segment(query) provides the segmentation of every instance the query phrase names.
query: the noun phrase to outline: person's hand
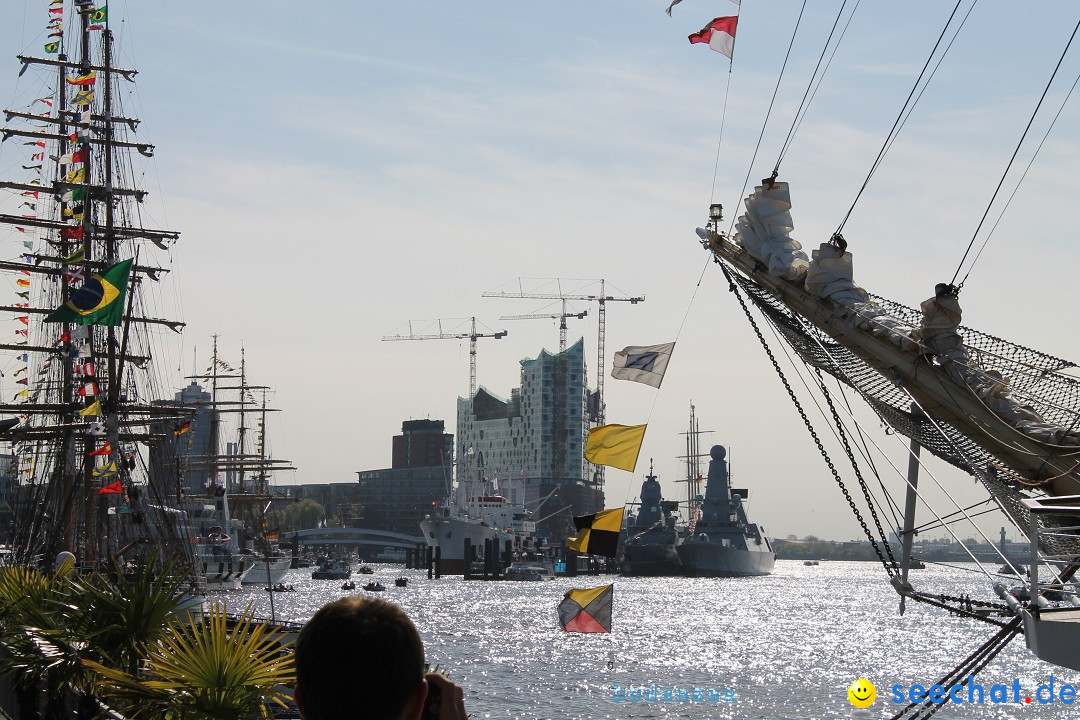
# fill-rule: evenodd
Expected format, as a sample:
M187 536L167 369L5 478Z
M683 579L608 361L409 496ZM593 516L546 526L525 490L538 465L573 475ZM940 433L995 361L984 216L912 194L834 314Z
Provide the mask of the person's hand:
M422 720L466 720L468 716L465 711L463 689L444 675L437 673L427 673L424 678L430 686Z

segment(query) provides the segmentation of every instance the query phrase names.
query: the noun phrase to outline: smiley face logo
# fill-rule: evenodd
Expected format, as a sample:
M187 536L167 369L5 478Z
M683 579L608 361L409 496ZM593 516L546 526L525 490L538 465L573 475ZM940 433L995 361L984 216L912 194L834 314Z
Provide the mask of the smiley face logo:
M864 709L872 705L876 699L876 690L875 686L864 678L858 678L848 689L848 697L851 704L857 708Z

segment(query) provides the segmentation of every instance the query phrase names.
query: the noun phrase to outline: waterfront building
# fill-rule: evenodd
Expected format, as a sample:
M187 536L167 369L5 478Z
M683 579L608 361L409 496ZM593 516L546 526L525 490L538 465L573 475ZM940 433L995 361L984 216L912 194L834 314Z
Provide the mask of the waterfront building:
M573 533L572 515L589 514L603 509L604 493L597 468L583 458L589 428L595 420L595 394L588 390L583 340L579 340L558 355L542 350L536 358L521 360L521 386L511 390L509 400L498 397L482 386L472 398L457 398L457 474L460 493L478 493L490 488L517 504L524 502L538 522L537 532L549 542L558 543Z
M445 500L450 492L454 435L445 432L444 422L440 420L410 420L402 423L402 434L394 436L392 443L392 467L387 469L359 471L359 497L364 527L418 535L420 522L436 504Z
M195 458L207 458L212 454L211 435L220 413L211 406L212 396L194 380L187 387L175 394L173 401L157 401L152 404L162 409L163 414L169 414L173 418L152 424L152 431L161 437L161 442L152 446L150 463L152 468L158 469L179 467L180 472L153 472L150 477L178 477L180 488L155 488L162 496L175 496L179 493L193 495L205 495L210 485L211 469L207 467L205 461L194 462ZM183 415L191 420L175 419L180 413L171 413L169 408L185 408ZM195 408L193 416L190 408Z

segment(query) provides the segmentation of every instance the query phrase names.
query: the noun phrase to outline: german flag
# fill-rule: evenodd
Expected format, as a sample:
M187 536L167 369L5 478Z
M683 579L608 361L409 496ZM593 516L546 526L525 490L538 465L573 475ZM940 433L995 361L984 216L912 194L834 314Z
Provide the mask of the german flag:
M607 556L612 558L616 557L618 540L622 525L623 508L602 511L591 515L581 516L574 516L573 520L578 533L576 537L566 539L568 548L578 553Z
M575 588L566 592L558 609L562 630L569 632L610 632L612 620L613 586L610 584L602 587L582 589Z

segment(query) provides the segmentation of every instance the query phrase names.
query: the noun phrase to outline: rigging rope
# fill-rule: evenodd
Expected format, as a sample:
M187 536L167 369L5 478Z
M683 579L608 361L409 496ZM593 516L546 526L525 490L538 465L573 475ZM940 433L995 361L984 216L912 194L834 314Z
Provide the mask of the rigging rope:
M1069 40L1058 61L1021 136L990 200L967 247L950 284L954 284L964 264L985 221L1026 138L1051 86L1056 78L1063 61L1073 42L1080 27L1080 19L1074 28ZM974 259L972 265L957 288L962 287L974 266ZM1054 119L1056 123L1057 116Z
M809 105L808 96L812 99L820 85L840 43L861 0L857 0L855 8L849 18L828 62L825 69L818 78L818 72L846 6L848 0L844 0L833 24L832 28L820 55L798 108L793 119L792 125L783 143L773 170L774 175L778 175L781 162L799 125L804 117ZM815 78L819 79L815 87L814 83ZM813 95L810 94L813 87Z
M952 11L905 102L900 111L881 148L849 209L841 221L834 235L839 236L846 223L897 134L921 96L921 92L916 95L929 66L937 51L963 0L958 0ZM957 34L963 25L963 20L957 30ZM947 46L941 58L949 51ZM972 8L979 1L974 0Z
M947 694L955 686L964 686L977 674L1021 632L1021 618L1015 617L935 684L945 688ZM906 720L915 720L932 717L945 703L934 704L928 697L919 708L916 702L911 702L889 720L899 720L914 708L914 713L907 717Z
M849 506L890 578L894 575L895 559L890 563L884 556L876 540L872 534L838 472L807 415L759 328L727 267L718 257L714 256L715 261L719 265L729 284L729 291L735 295L759 341L771 362L775 371L783 384L820 453L825 461L835 481L848 502ZM892 555L888 543L882 538L891 559Z
M806 0L803 0L799 15L780 71L761 129L739 196L741 198L745 193L753 167L760 149L764 133L776 99L778 92L791 52L806 6ZM734 227L736 213L732 218L729 233Z

